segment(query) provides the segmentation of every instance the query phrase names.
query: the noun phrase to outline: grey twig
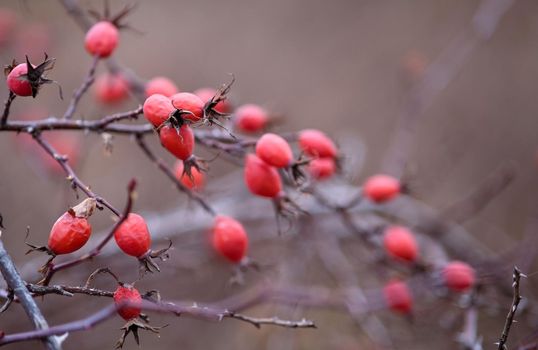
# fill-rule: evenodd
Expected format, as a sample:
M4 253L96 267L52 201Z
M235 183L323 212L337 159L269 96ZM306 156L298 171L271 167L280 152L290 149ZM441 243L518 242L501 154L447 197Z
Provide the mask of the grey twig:
M65 119L71 119L75 113L78 103L82 97L93 83L95 79L95 73L97 65L100 59L100 56L95 56L93 60L87 75L82 84L74 93L68 108L65 113L63 117Z
M10 110L11 105L16 96L13 92L10 91L7 100L5 101L4 108L1 120L0 121L0 125L2 126L6 124L9 116Z
M513 300L506 318L506 319L498 344L498 350L506 350L508 349L506 345L512 324L514 323L514 318L519 304L522 298L520 294L520 279L522 275L521 271L516 267L514 267L513 276Z

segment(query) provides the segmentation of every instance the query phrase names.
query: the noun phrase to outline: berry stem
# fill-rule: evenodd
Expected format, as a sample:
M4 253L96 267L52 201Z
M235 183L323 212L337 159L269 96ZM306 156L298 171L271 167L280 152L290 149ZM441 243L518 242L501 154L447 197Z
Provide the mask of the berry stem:
M2 127L6 125L8 117L9 117L10 109L12 103L16 96L13 92L10 91L9 95L4 105L4 109L1 120L0 121L0 126L2 126Z

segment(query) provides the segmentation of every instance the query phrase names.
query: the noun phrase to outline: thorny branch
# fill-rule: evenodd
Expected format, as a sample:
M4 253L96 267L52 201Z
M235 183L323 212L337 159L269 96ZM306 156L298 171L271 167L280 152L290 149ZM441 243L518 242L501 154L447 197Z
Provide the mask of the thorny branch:
M506 319L498 344L498 350L507 350L508 348L506 345L512 324L513 324L515 315L519 304L522 298L520 294L520 282L521 276L524 276L518 268L514 266L513 277L513 300L508 313Z

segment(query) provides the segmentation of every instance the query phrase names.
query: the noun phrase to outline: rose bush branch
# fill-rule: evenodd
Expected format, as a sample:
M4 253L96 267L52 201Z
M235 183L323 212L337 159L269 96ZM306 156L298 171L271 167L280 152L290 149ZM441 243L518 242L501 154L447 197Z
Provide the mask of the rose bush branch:
M98 63L101 57L97 56L94 56L93 60L89 70L81 86L75 91L68 107L63 117L65 119L71 119L75 112L78 104L80 100L89 88L95 81L95 74Z
M506 345L512 324L515 322L514 319L520 302L522 298L520 294L520 280L523 275L520 270L516 267L514 267L513 274L513 282L512 286L513 288L513 298L512 303L508 312L504 326L501 335L497 344L498 346L498 350L506 350L508 349Z

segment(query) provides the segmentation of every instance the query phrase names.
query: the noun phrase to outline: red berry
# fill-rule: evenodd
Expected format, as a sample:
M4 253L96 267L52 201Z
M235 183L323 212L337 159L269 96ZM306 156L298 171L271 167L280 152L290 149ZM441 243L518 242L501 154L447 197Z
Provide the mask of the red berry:
M174 110L174 109L169 98L163 95L159 94L153 94L146 99L143 106L143 111L146 118L154 127L158 127L166 121Z
M119 75L105 74L97 78L94 85L94 90L96 97L98 101L104 104L113 104L121 102L126 99L129 95L129 85L123 76Z
M310 161L308 166L308 170L312 177L318 180L324 180L329 178L333 176L336 171L336 166L335 162L333 158L317 158Z
M139 317L141 312L141 307L137 305L141 304L142 300L141 296L137 289L129 285L125 284L119 286L114 293L113 297L115 305L120 305L123 303L132 303L135 305L124 306L120 307L117 311L120 316L126 320L130 320Z
M254 133L262 131L266 127L268 123L269 119L267 111L260 107L256 105L252 104L246 104L238 108L235 113L235 122L238 129L244 132Z
M184 112L181 114L182 118L195 122L199 121L203 117L204 113L203 111L204 107L204 102L197 96L191 93L177 93L171 97L173 107Z
M155 77L146 83L145 93L147 98L155 94L160 94L165 96L170 97L178 92L179 90L175 83L169 79L165 77Z
M418 253L418 246L413 233L406 228L401 226L391 226L385 230L383 242L385 249L390 256L411 262L416 260Z
M27 63L21 63L11 70L7 77L7 86L10 91L19 96L32 96L32 90L30 82L20 75L26 75L28 71Z
M179 161L176 163L175 170L176 178L185 186L190 189L201 190L204 186L205 179L205 175L195 167L191 167L192 180L188 175L184 173L184 166L183 161Z
M93 25L86 34L85 39L85 46L87 51L93 56L98 56L102 58L109 57L117 47L119 39L119 34L118 29L110 22L104 20Z
M244 177L246 185L252 193L263 197L274 198L278 196L281 193L282 189L281 179L276 168L266 163L257 156L253 154L249 154L246 156Z
M131 256L137 257L141 257L149 251L151 243L151 237L145 221L139 214L130 213L125 221L119 226L114 235L116 242L122 251Z
M50 52L51 46L51 40L50 29L45 23L34 23L25 24L18 32L15 41L15 51L17 52L17 56L22 57L26 55L30 57L37 57L43 55L44 52Z
M248 245L248 235L240 222L230 217L220 215L215 218L215 220L212 231L212 241L214 249L220 254L232 262L237 263L241 261L245 257Z
M368 178L364 185L363 192L364 190L364 195L374 202L381 203L389 200L397 196L401 191L401 186L399 180L393 177L387 175L379 174Z
M193 153L194 147L194 134L192 130L188 125L185 124L179 129L179 133L172 125L166 125L161 128L159 132L160 136L161 143L165 148L179 159L184 160L188 159Z
M58 255L63 254L68 254L76 251L86 244L90 237L92 231L91 226L86 218L80 218L66 211L54 224L49 235L48 246L53 253Z
M463 262L457 261L453 261L446 265L443 270L442 274L444 281L448 288L458 292L462 292L468 289L474 285L475 281L475 272L473 268L467 264Z
M215 89L209 88L202 88L195 91L194 90L194 94L198 96L204 103L206 103L212 99L215 95L217 91ZM214 108L217 112L225 114L230 112L231 108L230 104L227 100L223 100L218 103L217 104Z
M288 167L293 161L293 153L287 141L280 136L272 133L266 133L257 141L256 148L256 155L265 162L273 166L280 168Z
M413 300L412 295L409 289L405 283L400 281L394 281L387 283L383 289L384 298L389 308L396 312L407 314L411 312L413 304Z
M329 157L333 158L337 156L337 149L335 145L331 139L321 131L312 129L308 129L300 132L298 141L301 148L307 155L315 157L324 158Z

